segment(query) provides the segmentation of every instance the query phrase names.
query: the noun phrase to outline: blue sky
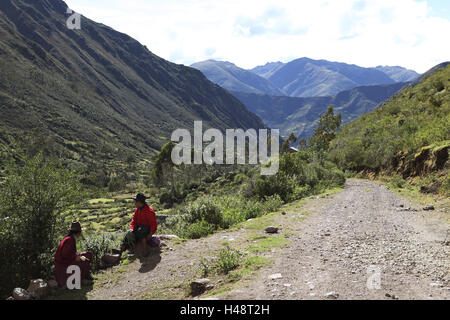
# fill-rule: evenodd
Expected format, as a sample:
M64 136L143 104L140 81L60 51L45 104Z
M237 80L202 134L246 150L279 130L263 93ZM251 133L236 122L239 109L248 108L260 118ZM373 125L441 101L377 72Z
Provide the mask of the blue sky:
M446 38L450 32L450 0L444 0L250 0L108 0L66 0L69 7L91 19L108 25L137 39L156 54L173 62L189 65L207 59L228 60L246 69L273 61L289 61L296 58L305 57L352 63L367 67L382 65L399 65L422 72L443 61L450 60L450 42Z

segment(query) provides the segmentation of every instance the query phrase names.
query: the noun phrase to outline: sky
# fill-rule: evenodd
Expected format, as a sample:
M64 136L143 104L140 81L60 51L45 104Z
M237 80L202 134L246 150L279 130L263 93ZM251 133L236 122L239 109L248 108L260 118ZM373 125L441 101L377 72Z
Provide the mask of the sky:
M402 66L422 73L439 63L450 60L450 0L251 0L65 0L70 8L92 20L102 23L131 36L145 45L154 53L172 62L188 65L208 59L225 60L247 69L273 61L288 62L297 58L304 57L349 63L367 67L382 65Z

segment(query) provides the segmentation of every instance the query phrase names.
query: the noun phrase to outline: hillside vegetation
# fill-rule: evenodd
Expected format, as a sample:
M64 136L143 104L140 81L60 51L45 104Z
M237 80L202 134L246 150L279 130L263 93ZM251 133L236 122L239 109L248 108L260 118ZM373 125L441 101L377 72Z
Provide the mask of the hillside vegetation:
M245 106L225 90L207 80L198 70L169 62L155 55L137 41L128 36L82 16L81 21L81 30L69 30L66 26L67 6L62 0L38 0L34 1L2 0L0 4L0 141L4 148L10 144L9 135L20 136L33 130L51 138L55 143L55 147L64 157L79 163L106 161L120 161L134 154L144 157L151 154L169 140L171 132L178 128L192 128L194 120L204 120L206 126L222 129L231 128L263 128L263 124L258 117L246 110Z
M342 169L360 171L365 170L377 173L384 171L401 174L403 178L414 177L422 177L424 185L448 194L450 187L448 171L448 150L450 146L450 65L446 63L433 69L423 77L415 85L407 87L387 101L381 107L351 123L343 127L336 139L332 142L331 155ZM430 175L431 171L437 173Z

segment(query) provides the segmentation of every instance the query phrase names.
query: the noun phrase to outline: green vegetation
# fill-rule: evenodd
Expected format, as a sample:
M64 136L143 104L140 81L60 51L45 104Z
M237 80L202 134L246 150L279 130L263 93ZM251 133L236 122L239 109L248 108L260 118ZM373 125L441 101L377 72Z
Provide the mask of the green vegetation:
M51 273L54 253L58 245L57 241L59 236L67 232L62 213L80 200L80 185L75 174L62 167L58 161L44 157L41 153L32 157L22 154L19 160L7 164L4 172L6 176L0 186L0 256L3 257L0 266L1 295L10 293L12 288L22 285L26 285L30 278L47 278Z
M414 86L407 87L374 111L363 116L349 125L344 126L333 142L330 153L332 158L341 169L347 170L379 173L383 171L400 173L403 179L431 175L437 192L449 195L449 180L447 163L450 144L450 133L449 129L450 117L450 65L429 74ZM444 175L438 172L444 170Z
M227 274L231 271L239 267L242 263L244 255L241 251L226 246L226 247L220 250L219 251L216 256L210 259L205 258L201 259L200 264L203 276L207 276L213 272L221 274Z

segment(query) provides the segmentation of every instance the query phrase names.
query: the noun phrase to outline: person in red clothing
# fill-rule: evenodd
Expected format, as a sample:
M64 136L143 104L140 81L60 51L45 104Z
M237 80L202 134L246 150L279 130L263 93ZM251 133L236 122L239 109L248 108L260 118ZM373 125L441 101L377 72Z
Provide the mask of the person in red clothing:
M130 225L130 230L126 234L122 243L120 250L122 252L126 250L134 249L135 243L141 243L143 247L144 252L147 252L148 244L151 240L153 235L157 230L157 223L155 211L146 203L146 198L143 194L139 193L133 200L135 201L135 205L136 209Z
M82 231L81 224L78 222L73 222L69 231L69 233L61 242L55 254L55 266L54 275L57 282L60 287L66 287L67 278L71 275L67 273L67 268L72 265L80 266L82 283L86 285L92 281L90 264L90 260L92 260L92 253L90 252L76 253L76 243L78 239L80 239Z

